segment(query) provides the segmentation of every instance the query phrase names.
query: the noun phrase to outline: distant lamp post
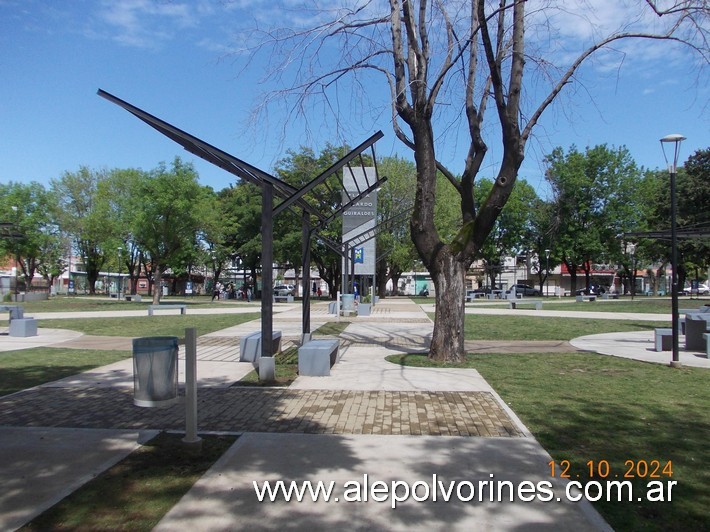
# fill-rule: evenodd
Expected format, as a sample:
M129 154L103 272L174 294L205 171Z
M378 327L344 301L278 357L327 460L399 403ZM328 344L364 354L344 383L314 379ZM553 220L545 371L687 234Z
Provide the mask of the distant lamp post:
M626 251L629 255L631 259L631 275L630 284L631 298L633 302L635 294L636 288L636 266L635 257L636 243L626 243Z
M671 134L660 139L662 149L665 160L669 167L670 181L671 223L671 248L672 282L671 290L672 302L672 360L670 365L673 367L680 367L679 354L679 328L678 289L678 264L677 241L676 218L676 180L677 166L681 142L687 138L682 135L678 134ZM672 164L669 161L665 149L665 144L674 144Z
M18 302L19 293L18 288L18 279L19 271L18 267L19 263L19 256L16 250L15 257L15 265L12 269L15 283L15 287L14 291L15 297L14 301ZM14 204L11 208L14 214L15 219L14 226L17 231L19 218L18 209Z
M122 253L123 249L120 245L117 249L118 255L118 292L117 299L120 300L121 298L121 289L122 285L121 272L121 265Z
M549 259L551 250L549 249L545 249L546 261L546 279L545 277L546 285L546 296L549 297Z

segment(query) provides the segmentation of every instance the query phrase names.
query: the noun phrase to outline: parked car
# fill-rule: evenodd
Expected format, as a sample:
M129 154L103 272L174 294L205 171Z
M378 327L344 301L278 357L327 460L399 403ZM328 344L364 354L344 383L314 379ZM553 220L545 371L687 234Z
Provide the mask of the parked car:
M583 288L575 290L575 295L599 295L603 294L608 290L604 287L599 285L592 285L588 288Z
M707 282L706 283L698 284L697 291L692 290L692 287L687 287L682 290L682 294L687 295L693 295L697 293L699 295L706 295L710 294L710 287Z
M295 289L294 285L287 284L285 285L278 285L274 286L273 291L273 295L284 296L289 296L287 295L295 296Z
M516 295L529 296L540 296L542 295L541 291L537 289L524 284L513 284L510 289L506 290L506 294L510 294L514 291Z

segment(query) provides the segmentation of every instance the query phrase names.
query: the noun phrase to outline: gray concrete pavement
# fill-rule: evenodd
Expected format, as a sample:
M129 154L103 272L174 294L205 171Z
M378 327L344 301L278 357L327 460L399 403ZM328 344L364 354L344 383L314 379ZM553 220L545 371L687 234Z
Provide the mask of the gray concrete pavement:
M671 351L656 352L653 331L638 331L636 332L610 333L584 336L573 339L570 343L581 350L646 362L668 365L672 358ZM710 362L705 351L689 351L684 348L684 337L680 336L679 360L683 366L706 368L710 369Z
M563 483L548 476L550 458L533 438L475 438L416 436L295 435L251 433L242 436L216 464L164 518L155 531L194 530L463 530L567 530L571 531L604 530L609 528L588 504L566 502ZM262 488L265 481L334 482L330 501L305 499L301 502L280 500L259 502L253 484ZM522 482L549 482L554 495L551 502L523 502L516 493L514 502L488 502L490 482L501 480L517 485ZM411 487L418 483L417 497L392 505L392 498L379 502L373 501L372 485L379 480L390 489L394 481L405 482ZM450 500L445 502L441 489L448 489L453 481L454 490ZM359 491L361 501L349 503ZM404 485L399 484L398 495L404 496ZM472 494L469 486L473 486L473 500L465 501ZM432 483L439 492L433 495Z

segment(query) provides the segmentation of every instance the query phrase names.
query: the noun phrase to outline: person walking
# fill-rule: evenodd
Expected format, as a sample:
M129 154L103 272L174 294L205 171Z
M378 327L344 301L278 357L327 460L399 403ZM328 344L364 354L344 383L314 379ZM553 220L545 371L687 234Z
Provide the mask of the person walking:
M217 282L214 287L213 293L211 301L213 302L215 298L216 297L219 301L222 286L220 282Z

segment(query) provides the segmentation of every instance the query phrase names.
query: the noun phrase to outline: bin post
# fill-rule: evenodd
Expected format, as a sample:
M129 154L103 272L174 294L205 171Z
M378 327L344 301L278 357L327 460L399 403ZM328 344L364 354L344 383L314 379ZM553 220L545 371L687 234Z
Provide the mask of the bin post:
M197 339L196 328L187 328L185 331L185 355L186 359L185 366L186 415L186 423L185 436L182 441L185 445L197 450L201 450L201 439L197 434L197 396L196 373Z

